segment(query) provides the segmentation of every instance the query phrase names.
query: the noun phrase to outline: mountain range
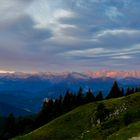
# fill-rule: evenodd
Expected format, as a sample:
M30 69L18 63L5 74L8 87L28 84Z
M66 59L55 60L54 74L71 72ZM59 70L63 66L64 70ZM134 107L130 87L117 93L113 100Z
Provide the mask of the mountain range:
M89 88L94 92L92 93L97 94L99 90L102 90L105 97L107 95L114 81L117 80L119 84L120 88L122 87L126 89L128 87L136 87L140 85L140 72L136 71L131 72L115 71L102 71L98 72L87 72L79 73L75 72L55 73L40 73L28 74L19 72L9 73L0 73L0 104L1 102L0 110L0 114L6 115L4 114L12 113L9 111L16 110L15 112L13 111L16 115L25 115L30 113L34 113L38 112L41 108L43 102L46 98L50 98L54 99L59 97L61 94L62 96L65 94L66 90L69 90L73 92L77 92L79 89L79 87L82 87L84 92L86 92ZM12 106L12 110L8 109L3 110L3 106L7 106ZM19 112L19 114L17 110L21 110Z
M111 70L106 70L92 71L80 72L82 73L74 72L58 72L60 73L52 72L45 72L31 73L33 72L28 73L22 72L8 71L0 70L0 76L7 76L7 75L12 77L25 78L30 77L28 76L35 75L42 76L42 75L46 77L59 76L66 76L71 73L78 75L80 74L88 76L93 78L102 77L119 77L123 78L128 77L140 77L140 71L138 70L131 71L127 71Z

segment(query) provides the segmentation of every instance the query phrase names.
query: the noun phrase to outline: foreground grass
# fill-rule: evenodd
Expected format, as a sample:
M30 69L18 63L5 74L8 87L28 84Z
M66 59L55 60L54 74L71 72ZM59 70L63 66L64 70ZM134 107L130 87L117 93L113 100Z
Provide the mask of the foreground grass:
M119 131L108 137L108 140L128 140L130 138L135 137L139 137L140 135L140 121L138 122L136 122L129 125L128 126L121 129Z
M95 115L96 109L99 102L95 103L91 103L86 105L81 106L66 114L54 120L40 128L28 134L14 138L13 140L78 140L82 139L87 140L101 140L105 139L114 140L124 140L133 137L131 136L136 136L140 131L140 122L129 125L126 127L124 120L124 115L128 112L133 113L134 110L138 110L140 107L140 93L138 93L125 97L114 99L113 99L102 101L103 104L104 102L105 107L111 111L111 117L109 117L103 122L97 125L94 123L93 119ZM133 121L138 121L138 117Z

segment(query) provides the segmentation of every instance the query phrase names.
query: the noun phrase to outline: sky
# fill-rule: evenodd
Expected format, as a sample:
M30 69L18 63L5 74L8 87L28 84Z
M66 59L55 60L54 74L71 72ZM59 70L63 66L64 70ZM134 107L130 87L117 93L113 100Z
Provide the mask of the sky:
M112 69L113 70L140 70L140 61L139 63L140 55L140 17L139 19L140 11L140 0L0 0L0 69L8 71L37 72L41 72L50 71L54 72L69 71L88 71Z

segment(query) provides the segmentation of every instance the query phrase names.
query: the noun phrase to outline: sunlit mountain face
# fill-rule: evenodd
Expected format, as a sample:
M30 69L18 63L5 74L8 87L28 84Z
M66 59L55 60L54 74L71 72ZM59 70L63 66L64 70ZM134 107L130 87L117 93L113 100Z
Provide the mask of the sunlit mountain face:
M89 72L85 72L86 75L93 77L113 77L111 78L116 77L120 78L118 77L122 78L129 77L133 77L140 78L140 71L112 71L107 70L103 71L98 71L94 72L90 71Z
M32 72L44 72L49 71L53 72L72 71L76 71L80 72L87 71L94 71L108 69L121 71L138 70L140 69L139 61L140 45L140 17L139 19L140 12L140 1L136 0L123 0L119 1L115 0L1 0L0 3L0 54L0 69L9 69L13 71ZM116 72L110 73L109 76L117 75Z
M0 70L0 74L11 74L16 72L14 71L10 71L4 70Z
M118 78L125 78L129 77L140 78L140 71L124 71L108 70L94 71L78 72L56 72L58 73L54 72L45 72L31 73L33 72L29 73L19 72L12 71L0 70L0 76L10 76L11 78L14 77L21 78L25 79L32 76L38 76L44 78L44 79L47 78L53 79L53 77L61 77L65 78L70 75L71 75L76 78L79 78L84 79L84 77L99 78L103 77Z

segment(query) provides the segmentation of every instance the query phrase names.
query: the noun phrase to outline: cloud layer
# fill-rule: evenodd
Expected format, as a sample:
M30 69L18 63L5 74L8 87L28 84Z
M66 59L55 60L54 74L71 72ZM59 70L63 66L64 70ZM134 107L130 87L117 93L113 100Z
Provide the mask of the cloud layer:
M139 70L140 68L139 61L140 55L140 21L139 17L140 13L139 6L140 8L140 2L136 0L123 0L119 1L109 0L57 0L18 0L0 0L0 13L1 17L0 22L0 69L4 69L18 71L80 71L104 69L110 69L127 70L134 69Z

